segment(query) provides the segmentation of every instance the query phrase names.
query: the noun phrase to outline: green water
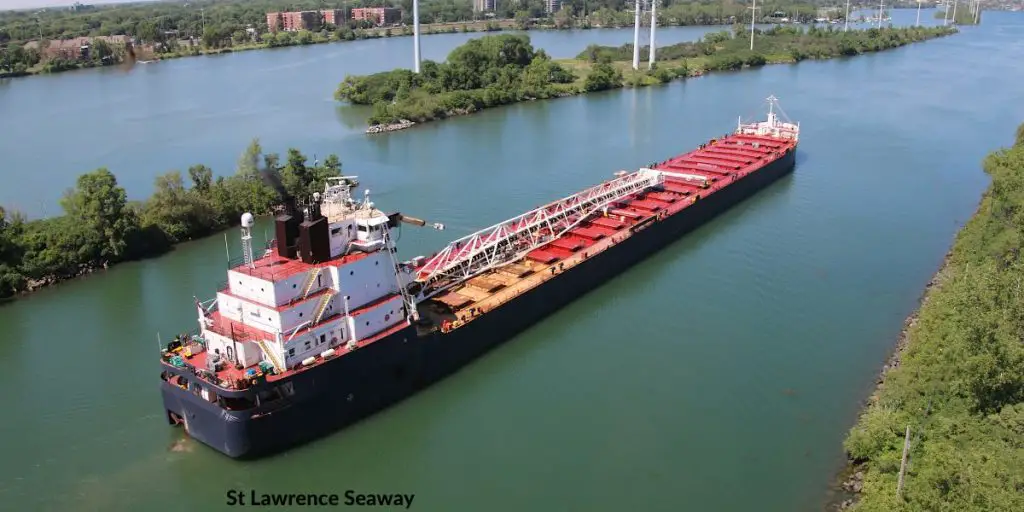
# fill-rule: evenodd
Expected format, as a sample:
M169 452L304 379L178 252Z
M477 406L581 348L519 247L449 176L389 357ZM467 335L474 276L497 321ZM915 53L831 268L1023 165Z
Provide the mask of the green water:
M679 153L731 129L737 116L756 114L763 97L774 93L802 130L796 172L531 329L451 378L348 430L271 459L241 464L188 440L165 423L158 393L157 337L195 326L192 297L209 298L224 276L224 239L219 236L184 245L165 257L131 264L45 290L1 308L0 397L0 503L11 510L203 510L223 507L228 489L255 489L261 492L415 492L414 511L626 510L819 510L842 459L841 441L920 292L988 183L978 164L988 150L1009 143L1024 111L1016 85L1024 79L1024 14L986 13L985 26L964 28L960 35L876 55L718 75L660 87L517 105L371 139L360 133L359 115L331 104L331 88L344 73L404 63L411 40L370 41L161 63L123 76L93 71L0 84L0 111L4 111L1 203L21 199L35 215L54 208L60 190L79 172L108 162L134 195L144 195L154 175L170 167L206 161L226 173L250 136L260 135L268 148L340 153L348 173L357 174L378 205L449 225L443 233L406 228L399 243L403 257L425 253L452 239L628 169ZM535 34L556 57L573 54L590 42L625 43L630 30ZM74 111L96 116L96 126L52 152L38 130L63 130ZM461 39L424 38L425 53L436 58ZM43 94L64 97L35 114L26 106ZM690 39L700 31L679 28L663 38ZM895 11L896 23L914 22L915 11ZM74 90L94 100L83 102L57 94ZM232 255L238 255L238 233L229 231ZM188 80L206 84L193 91L177 87ZM24 119L18 130L5 120Z

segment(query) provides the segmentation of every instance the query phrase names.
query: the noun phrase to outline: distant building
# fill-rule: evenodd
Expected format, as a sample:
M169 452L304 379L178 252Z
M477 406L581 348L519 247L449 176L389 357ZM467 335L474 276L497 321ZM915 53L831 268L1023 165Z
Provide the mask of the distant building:
M345 20L344 11L340 9L325 9L327 10L313 11L268 12L266 16L268 30L272 32L283 31L316 30L320 29L322 24L337 25Z
M113 36L80 37L64 40L51 40L48 46L40 51L42 55L45 59L50 59L59 58L69 60L89 59L90 55L90 50L94 41L102 40L111 45L122 45L128 48L132 48L132 42L131 38L125 35L117 35ZM23 46L27 49L39 49L39 41L32 41Z
M401 20L401 10L397 8L369 7L371 8L352 8L352 20L366 20L370 21L375 25L379 26L397 23Z
M495 0L473 0L473 4L474 12L489 12L495 10Z
M550 13L554 13L560 10L562 2L561 0L545 0L545 4L546 12Z

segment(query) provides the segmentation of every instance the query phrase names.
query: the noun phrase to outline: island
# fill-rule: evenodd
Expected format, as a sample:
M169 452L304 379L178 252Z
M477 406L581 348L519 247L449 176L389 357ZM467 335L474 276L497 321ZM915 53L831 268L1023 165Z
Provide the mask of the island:
M679 78L699 76L707 72L735 70L779 63L792 63L807 59L827 59L880 51L956 33L956 27L906 27L843 31L828 27L776 26L770 29L755 32L755 49L751 52L749 34L743 28L706 34L702 39L658 48L654 67L646 69L649 47L640 48L641 70L632 70L633 45L629 44L618 47L590 46L573 59L553 60L542 50L534 49L527 35L500 34L473 39L453 50L445 62L423 61L420 73L400 69L363 76L347 76L339 85L335 93L336 100L350 104L374 106L367 133L377 133L404 129L420 123L473 113L488 108L520 102L581 94L624 87L637 87L666 83Z
M841 483L845 494L838 497L837 508L866 511L927 510L985 511L1024 510L1024 308L1022 237L1024 222L1024 125L1019 126L1013 147L989 153L982 166L992 181L974 216L961 230L942 267L928 285L919 310L908 319L894 355L885 366L877 389L844 443L850 461Z

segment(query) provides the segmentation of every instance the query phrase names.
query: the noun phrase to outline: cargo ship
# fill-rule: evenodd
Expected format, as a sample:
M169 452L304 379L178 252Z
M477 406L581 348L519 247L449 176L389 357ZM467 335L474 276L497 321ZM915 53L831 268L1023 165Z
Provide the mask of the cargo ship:
M735 130L676 157L630 172L618 171L609 180L454 241L433 255L399 262L392 232L401 223L444 228L397 212L385 213L365 196L353 194L354 180L347 176L329 180L323 192L302 203L287 195L274 173L263 174L281 195L283 210L275 219L275 239L256 255L252 245L253 215L243 214L241 226L243 257L226 271L228 279L210 301L195 300L198 328L176 337L161 349L161 390L168 423L182 426L189 436L233 458L253 458L272 454L326 435L397 402L452 372L794 169L800 125L786 120L773 97L769 97L767 120L738 124Z

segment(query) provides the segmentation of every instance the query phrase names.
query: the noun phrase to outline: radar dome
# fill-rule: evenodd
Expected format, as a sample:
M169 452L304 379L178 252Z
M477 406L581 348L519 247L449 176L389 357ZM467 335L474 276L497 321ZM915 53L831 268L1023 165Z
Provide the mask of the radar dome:
M241 217L241 226L247 228L251 228L254 224L254 217L250 212L245 212Z

